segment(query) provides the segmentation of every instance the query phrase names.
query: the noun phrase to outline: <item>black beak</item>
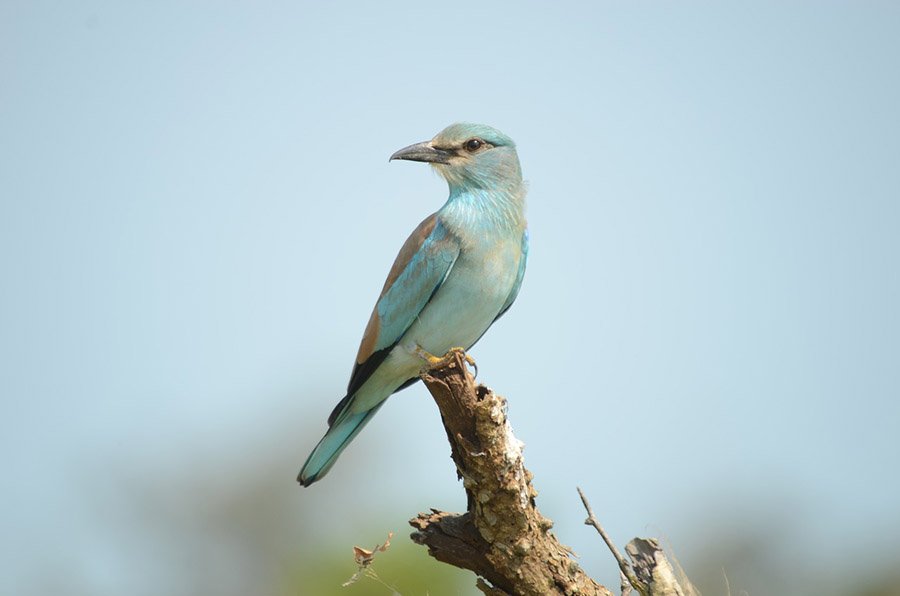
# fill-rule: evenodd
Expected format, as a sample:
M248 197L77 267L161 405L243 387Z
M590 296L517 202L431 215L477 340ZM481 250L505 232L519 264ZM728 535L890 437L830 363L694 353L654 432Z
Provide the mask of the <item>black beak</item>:
M431 141L427 141L408 146L395 152L390 158L390 160L405 160L434 163L443 164L448 164L449 160L453 153L449 151L437 148L432 146Z

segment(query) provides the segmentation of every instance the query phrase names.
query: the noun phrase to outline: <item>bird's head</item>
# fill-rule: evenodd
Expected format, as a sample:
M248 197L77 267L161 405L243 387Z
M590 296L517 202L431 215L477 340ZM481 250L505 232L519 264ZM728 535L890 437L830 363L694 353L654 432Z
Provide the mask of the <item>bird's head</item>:
M436 135L433 139L406 147L394 153L390 159L418 161L430 163L448 182L451 189L480 188L488 189L519 187L522 183L521 171L514 143L507 135L487 125L467 123L457 123L449 126Z

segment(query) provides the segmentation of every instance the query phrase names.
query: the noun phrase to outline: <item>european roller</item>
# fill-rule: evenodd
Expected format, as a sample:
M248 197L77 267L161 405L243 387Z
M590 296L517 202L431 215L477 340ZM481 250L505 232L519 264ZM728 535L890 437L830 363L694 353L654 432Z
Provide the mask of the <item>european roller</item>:
M345 448L392 394L416 382L425 363L434 363L454 346L468 350L513 303L521 286L526 264L528 240L524 210L526 189L514 143L508 136L484 124L457 123L446 128L430 140L402 148L389 158L430 163L449 184L449 197L442 207L419 224L400 249L365 329L345 395L328 418L328 429L306 461L297 479L307 487L325 475Z

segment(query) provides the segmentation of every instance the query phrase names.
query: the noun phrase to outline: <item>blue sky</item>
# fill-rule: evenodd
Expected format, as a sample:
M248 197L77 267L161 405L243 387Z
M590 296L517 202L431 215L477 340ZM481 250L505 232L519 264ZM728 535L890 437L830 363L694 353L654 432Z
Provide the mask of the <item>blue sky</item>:
M0 517L0 591L27 585L43 569L79 568L98 592L119 593L149 550L139 541L124 540L114 505L120 477L140 477L152 485L199 467L215 479L265 453L284 475L283 489L309 521L346 511L362 489L387 519L404 519L427 507L463 508L434 405L421 386L393 397L323 482L301 492L292 480L343 391L363 326L393 258L409 231L447 197L444 183L421 164L387 163L390 153L460 120L489 123L516 139L529 190L530 262L518 303L473 351L485 381L510 399L510 416L541 494L539 504L565 542L600 559L595 537L582 530L575 485L583 486L614 539L657 533L688 552L702 543L705 529L777 511L787 548L803 543L815 561L842 561L865 546L900 553L900 432L898 229L900 225L900 50L898 5L887 3L423 3L362 4L236 3L4 2L0 7L0 440L8 489ZM332 531L306 520L306 535ZM601 580L616 577L595 562Z

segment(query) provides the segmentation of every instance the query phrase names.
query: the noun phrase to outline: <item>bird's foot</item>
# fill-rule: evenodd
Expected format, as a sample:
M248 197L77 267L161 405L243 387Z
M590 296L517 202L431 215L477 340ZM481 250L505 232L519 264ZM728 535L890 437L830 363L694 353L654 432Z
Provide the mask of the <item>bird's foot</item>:
M423 372L448 364L452 359L454 354L460 353L468 364L474 369L475 375L477 378L478 368L476 362L462 347L456 347L450 348L444 356L440 357L433 355L417 345L415 349L415 353L426 362Z
M464 348L460 347L452 347L442 359L450 359L454 353L460 353L468 364L470 366L474 369L474 376L478 377L477 376L478 372L478 367L476 362L473 357L466 352Z

